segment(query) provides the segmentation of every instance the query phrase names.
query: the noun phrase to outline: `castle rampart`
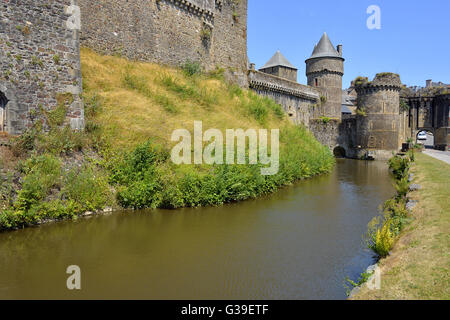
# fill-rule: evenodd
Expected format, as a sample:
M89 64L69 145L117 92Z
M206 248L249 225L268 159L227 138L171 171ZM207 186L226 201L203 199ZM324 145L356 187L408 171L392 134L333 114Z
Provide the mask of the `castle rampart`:
M82 17L82 23L81 44L103 53L110 54L121 54L131 59L136 59L174 66L178 66L189 60L201 62L207 71L219 66L241 75L245 73L247 69L247 0L117 0L113 1L99 0L79 0Z

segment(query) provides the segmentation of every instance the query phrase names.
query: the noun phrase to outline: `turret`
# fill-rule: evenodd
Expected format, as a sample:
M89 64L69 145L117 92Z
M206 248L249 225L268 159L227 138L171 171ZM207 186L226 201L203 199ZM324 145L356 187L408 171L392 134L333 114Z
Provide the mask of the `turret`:
M357 102L358 106L357 113L357 145L363 152L370 151L373 153L373 157L380 159L390 158L393 151L397 152L401 148L402 138L400 132L400 93L402 85L399 75L391 73L382 73L376 75L375 79L370 83L367 78L358 78L354 83L358 95Z
M342 44L335 48L325 32L320 41L315 47L313 52L310 58L306 60L306 74L309 86L315 87L322 95L322 101L319 112L314 116L324 116L336 119L341 120L342 100L342 78L344 74L344 63L345 59L342 56Z
M280 51L277 51L273 57L261 68L258 70L265 73L270 74L292 81L297 82L298 73L298 69L289 62Z

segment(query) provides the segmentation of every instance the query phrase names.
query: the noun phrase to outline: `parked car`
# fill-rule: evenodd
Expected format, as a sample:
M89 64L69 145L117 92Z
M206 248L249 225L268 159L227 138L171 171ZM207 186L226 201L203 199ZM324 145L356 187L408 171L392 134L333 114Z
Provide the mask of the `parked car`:
M423 131L419 133L417 137L418 140L420 141L427 140L427 133Z

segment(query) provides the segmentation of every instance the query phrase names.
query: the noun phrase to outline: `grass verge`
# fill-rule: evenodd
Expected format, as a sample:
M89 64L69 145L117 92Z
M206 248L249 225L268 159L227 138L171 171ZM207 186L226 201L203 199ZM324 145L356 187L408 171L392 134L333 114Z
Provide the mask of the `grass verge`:
M361 300L376 300L419 299L423 300L436 299L450 299L450 190L448 186L450 179L450 165L420 153L416 155L416 164L411 167L411 171L415 176L414 182L421 185L423 189L409 194L411 200L419 201L417 207L413 209L412 215L414 220L403 229L397 242L388 257L379 261L382 273L381 290L370 290L365 287L352 299Z

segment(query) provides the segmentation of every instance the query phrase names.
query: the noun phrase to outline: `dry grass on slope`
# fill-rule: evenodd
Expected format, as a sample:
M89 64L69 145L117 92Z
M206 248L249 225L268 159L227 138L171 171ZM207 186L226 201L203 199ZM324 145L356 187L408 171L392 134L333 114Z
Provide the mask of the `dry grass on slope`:
M222 130L229 128L279 128L290 124L284 115L280 107L270 100L262 98L251 92L226 83L218 74L188 76L181 70L150 63L132 62L120 57L100 55L84 47L81 51L84 94L87 101L96 95L101 99L103 108L94 119L104 130L105 134L110 136L114 146L120 149L129 149L152 138L161 143L168 143L174 129L187 129L192 132L195 120L203 121L203 131L213 127Z

